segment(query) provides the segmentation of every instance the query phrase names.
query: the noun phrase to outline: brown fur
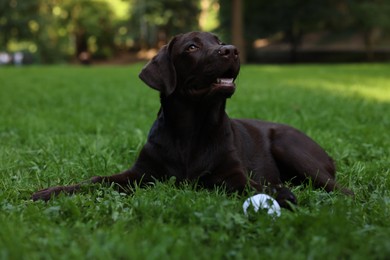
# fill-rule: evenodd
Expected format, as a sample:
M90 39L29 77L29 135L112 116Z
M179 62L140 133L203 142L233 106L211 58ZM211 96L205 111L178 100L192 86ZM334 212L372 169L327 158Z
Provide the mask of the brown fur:
M113 183L121 187L138 183L147 183L168 178L174 176L178 182L187 180L194 181L207 188L223 186L230 192L243 192L249 187L258 192L265 192L275 196L280 205L288 208L290 203L297 203L295 195L282 185L286 181L297 183L310 179L315 187L323 188L327 191L338 189L347 194L353 194L350 190L339 187L335 180L335 166L332 160L321 147L303 133L287 125L248 119L230 119L225 111L226 100L235 92L235 83L225 82L217 82L218 77L236 79L240 67L238 51L234 46L223 44L214 34L199 32L192 32L174 37L141 71L140 77L146 84L160 92L161 108L157 118L150 131L147 142L141 151L137 160L132 168L116 175L92 177L91 183ZM79 190L80 184L76 185L53 187L36 192L31 197L35 200L47 200L61 192L73 193Z

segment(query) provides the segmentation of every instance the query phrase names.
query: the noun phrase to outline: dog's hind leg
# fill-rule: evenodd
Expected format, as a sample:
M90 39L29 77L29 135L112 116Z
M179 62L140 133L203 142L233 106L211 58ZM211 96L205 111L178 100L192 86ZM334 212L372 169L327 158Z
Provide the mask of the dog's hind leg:
M329 192L336 190L338 190L347 195L353 195L352 191L346 188L342 187L336 182L335 177L336 168L333 161L321 147L306 135L291 127L280 127L282 128L272 129L270 133L271 145L271 152L280 170L283 181L303 182L310 178L315 188L323 188Z

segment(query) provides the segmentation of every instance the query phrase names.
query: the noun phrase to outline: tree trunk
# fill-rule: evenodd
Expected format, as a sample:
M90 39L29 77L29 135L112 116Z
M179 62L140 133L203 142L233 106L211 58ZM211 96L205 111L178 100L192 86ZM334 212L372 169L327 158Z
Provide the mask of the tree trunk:
M246 52L244 36L243 27L243 1L241 0L233 0L232 3L232 42L238 49L240 53L240 59L241 63L246 63Z
M375 56L374 49L375 44L380 37L381 33L381 30L377 28L372 28L365 30L363 33L363 38L365 46L366 54L367 61L373 61L375 60Z
M298 51L301 44L303 35L302 31L296 28L291 28L291 29L287 31L287 35L290 47L290 58L289 56L290 63L296 63L298 60Z

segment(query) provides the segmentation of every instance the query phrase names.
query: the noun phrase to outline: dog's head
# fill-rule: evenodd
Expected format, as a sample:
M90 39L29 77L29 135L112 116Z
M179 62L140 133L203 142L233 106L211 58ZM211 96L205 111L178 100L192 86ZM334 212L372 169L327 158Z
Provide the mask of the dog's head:
M238 52L235 46L222 43L214 34L203 32L191 32L176 36L166 45L157 54L143 69L139 75L144 82L151 87L160 91L163 96L168 96L175 92L186 96L195 98L200 97L221 95L225 97L230 97L234 92L236 87L234 81L239 73L240 65Z

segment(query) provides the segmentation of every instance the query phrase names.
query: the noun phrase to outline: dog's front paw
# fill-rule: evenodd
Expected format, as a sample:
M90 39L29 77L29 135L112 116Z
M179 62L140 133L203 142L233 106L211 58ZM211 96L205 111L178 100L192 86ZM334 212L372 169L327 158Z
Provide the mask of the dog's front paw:
M292 210L292 205L296 205L297 204L297 200L295 196L288 188L282 187L277 189L277 194L276 199L280 206L284 208Z
M41 200L46 201L50 200L52 197L56 196L62 192L70 193L69 192L69 188L64 186L55 186L57 187L52 187L41 190L34 193L31 198L32 198L33 201Z

